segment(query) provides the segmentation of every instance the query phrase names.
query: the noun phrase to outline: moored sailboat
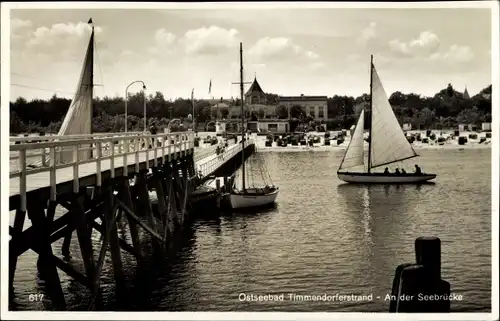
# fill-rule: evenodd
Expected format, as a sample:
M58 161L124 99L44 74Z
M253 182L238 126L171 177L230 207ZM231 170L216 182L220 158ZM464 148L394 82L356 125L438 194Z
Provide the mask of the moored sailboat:
M242 138L241 142L242 146L241 182L242 184L239 190L234 184L231 192L227 195L230 207L234 209L253 208L269 205L275 202L279 192L279 187L273 184L260 187L252 187L248 188L246 185L245 164L245 142L244 109L243 72L243 54L242 43L240 43L240 91L241 99L240 97L241 105L241 132Z
M344 157L337 172L338 178L348 183L379 184L421 183L433 179L438 175L420 172L412 173L400 173L372 172L373 169L410 159L419 156L408 141L393 111L373 63L373 56L371 56L370 99L370 109L371 113L369 131L368 164L365 172L364 151L364 120L365 110L361 111L360 115ZM353 168L352 172L347 170Z

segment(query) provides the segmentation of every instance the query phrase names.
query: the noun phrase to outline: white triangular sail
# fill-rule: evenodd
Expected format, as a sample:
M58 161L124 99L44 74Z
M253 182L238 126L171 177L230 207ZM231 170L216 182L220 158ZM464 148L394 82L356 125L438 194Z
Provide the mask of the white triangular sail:
M407 139L394 113L378 75L374 66L372 64L372 93L371 91L372 106L370 142L371 155L370 156L370 168L381 166L418 156Z
M91 134L92 126L92 115L93 111L92 107L93 93L93 73L94 51L94 29L92 31L80 77L76 92L60 129L57 135L76 135ZM63 163L70 162L73 160L73 151L65 148L60 154L60 159L57 160ZM89 150L85 151L85 149L90 149L89 145L79 147L83 150L79 154L79 159L84 160L89 158L91 154Z
M344 158L338 170L364 165L364 155L363 151L364 143L364 139L363 135L364 131L364 110L362 110L357 123L349 144L344 156Z

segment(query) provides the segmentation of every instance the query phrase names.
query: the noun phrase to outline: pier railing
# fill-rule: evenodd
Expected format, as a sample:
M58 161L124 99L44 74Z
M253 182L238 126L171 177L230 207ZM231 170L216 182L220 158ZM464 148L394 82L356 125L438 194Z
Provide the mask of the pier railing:
M171 160L177 153L186 154L194 149L194 132L179 132L175 133L164 133L153 135L146 133L137 133L94 135L88 135L56 136L28 137L10 138L21 143L10 145L10 153L17 153L18 167L10 170L10 179L19 178L19 192L21 203L21 210L26 210L27 178L33 175L49 172L50 197L55 200L56 194L56 185L62 178L57 176L59 170L72 168L73 192L78 192L79 186L80 170L84 169L82 165L92 164L90 169L96 174L97 186L101 185L102 171L109 170L112 178L116 168L123 167L124 176L128 175L128 166L135 164L135 171L139 171L140 163L145 162L148 169L150 160L154 160L156 166L159 158ZM33 158L37 152L43 158L37 162L28 163L28 158ZM61 160L61 154L69 154L72 158ZM31 140L43 141L34 143L22 143ZM37 179L45 179L47 177L38 175ZM66 171L60 175L68 176L68 172ZM133 155L135 159L128 158Z
M125 144L126 143L131 141L134 137L138 137L146 135L152 135L148 132L130 132L126 133L97 133L81 135L54 135L40 136L10 137L10 146L21 144L33 144L53 142L85 140L100 138L114 138L118 137L122 138L121 142L115 144L115 148ZM26 159L38 158L39 162L44 165L47 165L49 150L48 148L43 148L42 145L37 145L38 147L29 150L26 154ZM10 154L9 160L19 160L19 153ZM79 151L88 151L97 147L81 146ZM56 148L56 157L62 152L60 147L58 151ZM104 143L103 146L109 149L109 144ZM130 139L123 139L125 137ZM134 149L134 146L130 147Z
M72 135L58 136L54 135L50 136L28 136L10 137L10 146L14 145L30 143L37 143L85 139L121 137L125 136L131 138L145 135L145 132L129 132L127 133L99 133L83 135ZM35 148L26 152L26 159L37 159L43 165L48 166L49 156L50 152L48 148ZM217 144L212 146L195 148L194 160L198 161L206 157L216 153ZM11 153L9 160L14 161L19 159L19 153ZM114 145L119 149L125 144L127 140L123 140ZM82 146L79 149L81 152L92 149L86 146ZM104 144L105 152L109 151L109 144ZM234 144L234 140L229 140L228 145L230 146ZM160 134L161 138L157 139L161 142L164 138L163 134ZM129 147L133 151L135 147L134 143ZM168 135L178 135L178 133L171 133ZM57 155L58 150L56 153L56 162L58 162ZM143 141L140 141L140 145L143 146ZM168 138L166 143L168 144Z
M217 155L213 155L212 158L205 162L197 165L197 171L201 176L205 176L210 175L213 173L220 167L229 159L239 153L242 149L242 144L238 143L227 147L224 152ZM254 143L253 140L250 139L244 142L245 148L250 145Z
M55 135L33 136L10 136L10 143L13 144L25 143L34 142L42 142L60 140L69 140L91 138L96 137L101 138L123 136L138 136L143 135L150 132L140 131L138 132L129 132L107 133L99 133L85 134L63 135Z

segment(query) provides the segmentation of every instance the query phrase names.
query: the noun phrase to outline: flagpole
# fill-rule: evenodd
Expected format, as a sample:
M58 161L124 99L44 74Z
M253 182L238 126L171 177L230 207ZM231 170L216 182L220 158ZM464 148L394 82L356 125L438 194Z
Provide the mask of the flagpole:
M196 124L195 112L194 97L194 89L193 87L191 97L192 111L192 115L193 119L192 122L193 130L197 137Z

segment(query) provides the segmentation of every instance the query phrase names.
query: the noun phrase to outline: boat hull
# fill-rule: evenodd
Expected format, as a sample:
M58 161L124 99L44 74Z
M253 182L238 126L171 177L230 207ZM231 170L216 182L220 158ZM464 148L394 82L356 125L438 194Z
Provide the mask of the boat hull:
M197 189L190 194L190 200L192 208L196 210L201 209L205 211L208 209L213 209L219 207L218 200L219 197L216 189L209 186L202 185Z
M279 193L279 188L275 188L277 189L269 193L253 193L250 190L249 193L228 193L227 197L229 205L232 209L237 209L258 207L262 207L274 203Z
M426 182L433 179L438 175L434 174L395 174L373 173L352 173L346 172L342 173L337 173L339 179L346 182L350 183L367 184L410 184L421 183Z

